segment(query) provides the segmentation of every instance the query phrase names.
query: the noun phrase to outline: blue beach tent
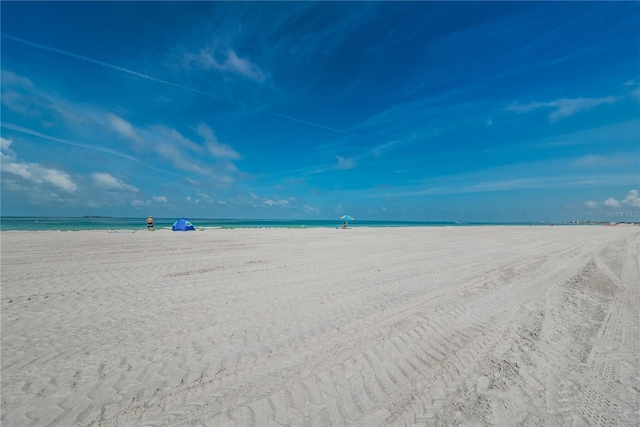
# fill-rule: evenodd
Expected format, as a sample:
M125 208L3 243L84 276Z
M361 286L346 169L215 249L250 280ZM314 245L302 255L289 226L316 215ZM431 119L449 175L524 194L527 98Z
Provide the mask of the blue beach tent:
M189 220L185 218L181 218L177 220L173 223L172 230L174 231L195 231L195 227L191 224Z

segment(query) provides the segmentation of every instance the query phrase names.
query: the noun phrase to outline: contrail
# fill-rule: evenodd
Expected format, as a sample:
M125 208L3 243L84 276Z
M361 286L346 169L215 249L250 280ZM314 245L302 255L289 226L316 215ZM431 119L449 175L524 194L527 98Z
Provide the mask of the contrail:
M46 135L36 131L6 122L1 122L0 127L56 142L61 144L103 153L109 154L113 156L139 163L154 171L175 176L182 177L181 175L171 172L156 168L135 157L131 156L109 148L75 142Z
M28 45L33 47L52 52L67 56L84 61L129 74L152 81L168 85L204 95L226 101L233 102L221 97L216 97L215 95L163 80L141 73L111 64L91 58L41 44L2 33L2 37ZM236 103L242 105L246 105L248 104Z
M7 129L49 140L62 144L108 154L125 159L137 162L142 163L139 159L108 148L80 143L66 140L46 135L36 131L6 122L1 122L0 126Z
M11 40L33 47L66 56L128 74L155 82L168 85L174 87L216 99L247 107L253 107L250 104L234 101L206 92L164 80L145 74L88 57L34 42L2 33L1 37ZM333 128L271 111L265 109L265 112L274 116L320 128L363 140L362 136L355 135L345 131Z
M290 120L313 126L321 128L346 135L355 138L364 139L363 137L349 133L348 132L332 128L322 125L310 122L300 119L274 112L266 110L266 112L272 115L284 118Z

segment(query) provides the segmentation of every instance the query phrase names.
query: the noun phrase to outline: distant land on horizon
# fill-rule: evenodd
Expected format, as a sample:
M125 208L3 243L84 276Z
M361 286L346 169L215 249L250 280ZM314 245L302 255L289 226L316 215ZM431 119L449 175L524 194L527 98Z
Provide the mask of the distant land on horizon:
M397 220L375 219L358 219L350 221L350 225L366 224L370 223L411 224L442 224L463 225L467 224L472 225L507 225L520 224L524 225L567 224L575 225L606 224L616 223L617 224L640 224L640 221L610 220L580 220L558 221L531 220L527 221L466 221L444 220ZM280 218L227 218L205 217L191 217L187 216L187 218L193 221L213 221L247 223L271 222L276 223L293 223L314 222L318 223L329 222L340 222L343 220L332 218L327 219L309 218L286 219ZM130 220L145 219L141 216L113 216L93 215L71 216L36 216L0 215L0 218L11 219L66 219L70 220L77 219L97 219ZM157 220L164 220L173 221L179 217L169 217L153 216Z

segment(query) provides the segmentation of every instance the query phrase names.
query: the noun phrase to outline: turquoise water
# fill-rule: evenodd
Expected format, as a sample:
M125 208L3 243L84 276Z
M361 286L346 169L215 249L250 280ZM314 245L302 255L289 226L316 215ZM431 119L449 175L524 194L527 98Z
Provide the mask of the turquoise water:
M50 230L109 230L113 229L126 230L146 229L146 218L83 218L61 217L0 217L0 230L5 231L16 230L27 231ZM318 227L333 228L338 227L342 224L342 220L251 220L227 219L207 219L189 218L196 228L207 228L211 227L228 228L249 228L266 227L289 228L311 228ZM361 221L357 220L348 222L350 227L412 227L435 226L470 225L482 225L480 224L458 224L454 222L422 222L400 221ZM177 218L154 218L155 228L170 228Z

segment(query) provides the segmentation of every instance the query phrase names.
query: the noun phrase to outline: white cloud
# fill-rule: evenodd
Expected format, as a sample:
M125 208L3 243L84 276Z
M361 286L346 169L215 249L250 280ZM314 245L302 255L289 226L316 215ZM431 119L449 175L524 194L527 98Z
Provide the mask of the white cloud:
M197 54L186 54L185 59L188 64L195 63L199 66L206 69L214 69L239 75L258 82L264 82L267 77L263 71L255 64L246 59L239 57L233 49L221 47L214 47L207 49L203 49Z
M336 169L343 169L341 170L351 169L355 167L355 163L353 159L346 159L340 156L336 155L337 160L338 158L338 162L335 166Z
M9 154L9 153L13 154L13 151L9 148L12 142L11 140L6 139L2 137L0 137L0 155L5 156L5 153Z
M197 192L196 194L201 197L200 198L204 200L204 202L208 203L210 204L214 202L213 198L206 194Z
M618 101L619 97L609 96L608 97L596 99L585 98L569 99L562 99L552 102L551 108L556 109L549 116L550 120L554 121L564 117L568 117L578 112L589 110L602 104L613 104Z
M51 184L67 192L72 193L76 191L78 187L67 173L56 169L44 167L37 163L2 162L2 170L6 172L15 174L26 180L39 184L46 183Z
M343 209L343 208L342 204L338 204L334 210L334 212L338 213L342 213Z
M139 190L137 188L131 185L125 183L121 180L115 177L108 173L101 172L97 172L90 175L96 188L97 188L109 191L127 191L136 192Z
M240 155L228 145L220 143L217 138L213 131L206 124L202 123L197 127L197 132L205 141L206 147L213 156L217 158L222 158L239 159Z
M177 130L163 125L156 125L158 124L149 126L146 130L149 135L150 136L155 139L169 142L182 150L188 150L192 152L200 154L204 151L202 146L186 137Z
M200 200L201 199L197 199L199 198L194 199L190 196L187 196L184 200L192 204L197 205L199 204Z
M262 201L263 205L271 207L276 206L281 207L285 207L289 206L289 201L288 201L284 199L275 199L277 200L271 199L266 199Z
M244 196L236 197L236 203L241 204L248 204L254 207L262 206L269 207L276 207L285 208L291 206L290 201L279 197L271 197L269 198L261 197L250 191L250 199ZM296 201L295 197L290 199L295 202Z
M9 162L7 163L3 163L2 168L3 171L11 173L19 176L24 179L28 180L32 178L32 173L31 175L30 167L25 163L13 163Z
M227 53L227 59L225 63L223 63L222 68L238 73L253 80L260 82L266 81L266 76L258 66L243 58L238 57L233 50L229 49Z
M168 199L164 196L152 196L152 198L145 201L146 200L135 199L130 202L131 206L138 207L147 206L151 206L153 202L163 203L167 203Z
M314 206L309 205L305 205L304 208L305 212L310 213L316 213L316 214L320 212L318 208Z
M604 201L604 204L611 207L616 207L616 208L621 206L621 203L617 200L614 198L610 197Z
M109 120L112 129L117 133L126 138L132 139L137 142L142 142L140 137L135 130L132 124L125 120L120 117L110 113L107 113L107 117Z
M42 173L42 177L43 181L48 182L68 192L74 192L77 190L77 186L66 173L55 169L40 167Z
M28 163L18 161L15 152L10 149L12 141L1 137L0 144L0 150L2 161L0 167L3 172L18 176L24 180L38 184L50 184L69 193L75 192L78 188L69 175L63 171L57 169L45 167L38 163Z
M598 205L598 203L594 201L587 201L583 203L590 208L596 208Z
M552 121L571 116L576 113L589 110L603 104L614 104L621 98L616 96L609 96L601 98L563 98L547 102L533 102L526 104L513 104L507 109L519 113L525 113L541 109L548 109L552 110L548 117Z
M640 207L640 199L638 190L630 190L626 196L623 200L618 200L612 197L606 199L603 203L607 206L617 208L624 206Z
M640 207L640 199L638 190L630 190L626 197L622 201L622 203L636 207Z

